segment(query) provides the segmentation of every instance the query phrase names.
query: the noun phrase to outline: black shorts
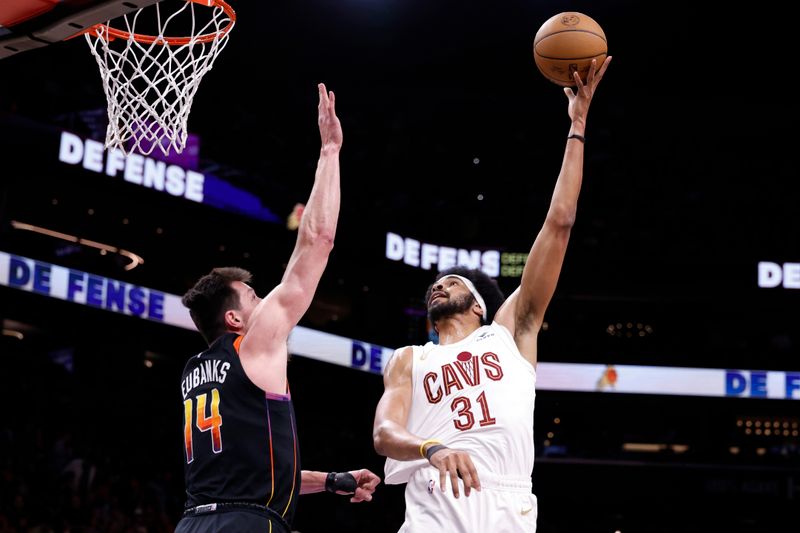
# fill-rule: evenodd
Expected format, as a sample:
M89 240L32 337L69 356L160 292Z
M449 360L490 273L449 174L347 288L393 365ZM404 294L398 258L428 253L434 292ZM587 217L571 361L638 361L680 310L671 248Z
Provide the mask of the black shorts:
M209 533L226 532L237 533L241 532L278 533L291 533L284 525L277 520L272 519L264 513L246 509L222 509L214 512L183 517L179 522L174 533Z

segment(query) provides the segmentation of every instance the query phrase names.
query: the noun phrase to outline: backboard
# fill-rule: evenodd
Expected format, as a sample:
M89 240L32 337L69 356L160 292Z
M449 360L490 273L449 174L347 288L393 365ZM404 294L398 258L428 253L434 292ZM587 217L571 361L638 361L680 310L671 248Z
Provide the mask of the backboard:
M3 0L0 4L0 59L22 52L46 46L72 37L92 26L159 2L161 0Z

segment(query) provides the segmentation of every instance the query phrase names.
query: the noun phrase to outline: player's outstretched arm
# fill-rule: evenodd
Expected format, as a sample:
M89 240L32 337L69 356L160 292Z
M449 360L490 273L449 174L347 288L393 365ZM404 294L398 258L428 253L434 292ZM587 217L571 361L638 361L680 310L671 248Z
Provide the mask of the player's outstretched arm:
M254 311L248 324L248 330L241 344L240 355L247 374L254 383L266 391L282 394L286 392L286 366L287 352L286 345L289 334L309 307L327 263L334 241L340 204L340 178L339 155L343 139L341 125L335 110L335 97L333 92L328 92L324 84L319 84L318 122L321 139L321 149L313 187L299 226L296 244L280 284L273 289Z
M495 320L506 326L513 335L522 354L532 363L536 364L536 337L543 321L545 311L554 293L562 267L571 231L576 218L578 199L581 187L583 174L585 131L588 110L595 91L611 60L610 55L598 69L594 60L584 85L578 73L574 73L576 84L575 91L568 87L564 89L568 102L568 112L571 122L562 164L545 221L533 244L524 268L520 286L507 300L497 314Z

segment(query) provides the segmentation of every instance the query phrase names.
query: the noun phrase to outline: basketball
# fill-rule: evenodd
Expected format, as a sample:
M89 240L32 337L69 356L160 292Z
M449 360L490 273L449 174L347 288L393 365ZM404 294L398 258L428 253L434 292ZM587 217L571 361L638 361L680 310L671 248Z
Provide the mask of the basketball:
M533 46L533 53L536 65L542 74L551 81L561 86L575 86L573 72L577 71L584 83L593 59L597 60L598 70L606 58L608 50L606 36L600 25L590 17L578 12L563 12L552 17L542 24L535 36Z

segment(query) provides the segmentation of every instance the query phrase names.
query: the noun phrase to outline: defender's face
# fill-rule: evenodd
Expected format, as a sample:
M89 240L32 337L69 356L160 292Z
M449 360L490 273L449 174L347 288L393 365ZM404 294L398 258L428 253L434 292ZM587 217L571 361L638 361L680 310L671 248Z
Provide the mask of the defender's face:
M243 324L243 329L245 329L253 312L262 299L258 297L253 289L245 283L239 281L235 281L231 283L232 288L238 293L240 307L237 311Z

